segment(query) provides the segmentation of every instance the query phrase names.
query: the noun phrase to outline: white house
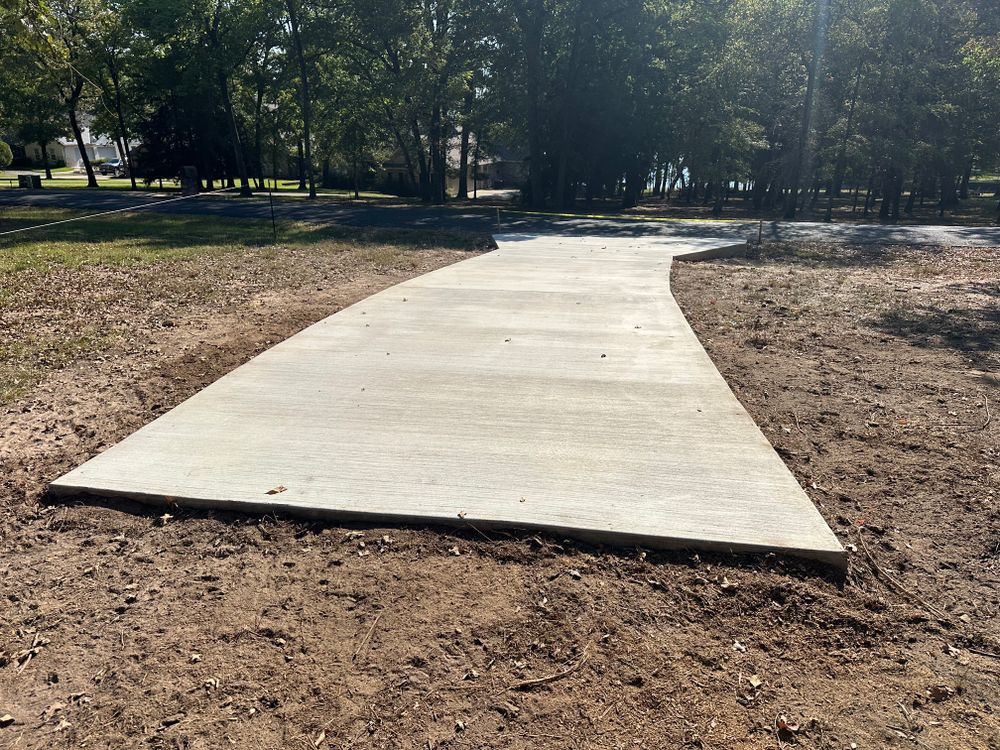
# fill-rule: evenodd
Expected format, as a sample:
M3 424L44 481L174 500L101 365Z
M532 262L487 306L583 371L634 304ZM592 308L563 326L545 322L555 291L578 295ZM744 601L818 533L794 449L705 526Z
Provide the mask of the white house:
M117 144L111 139L105 136L94 137L89 128L85 127L81 129L86 152L91 162L101 159L108 160L121 158ZM50 165L60 161L69 167L82 167L83 163L79 148L75 139L71 137L67 138L63 137L49 144L47 149ZM35 142L24 147L27 157L40 164L43 160L41 146Z

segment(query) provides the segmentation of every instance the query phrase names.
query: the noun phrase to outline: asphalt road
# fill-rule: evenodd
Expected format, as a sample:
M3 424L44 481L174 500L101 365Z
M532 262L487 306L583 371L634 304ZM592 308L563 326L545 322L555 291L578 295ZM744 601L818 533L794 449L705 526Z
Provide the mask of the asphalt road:
M497 232L496 210L492 208L413 206L396 206L323 200L313 202L287 198L274 201L276 218L357 226L464 231L490 233ZM241 199L232 196L201 196L186 200L165 202L148 194L124 192L47 189L39 192L0 189L0 208L13 205L63 208L98 212L150 205L146 210L178 214L269 219L270 210L267 198ZM652 221L569 217L502 210L500 215L501 231L505 233L629 236L658 235L686 238L707 237L757 239L758 222L685 220L675 221ZM806 222L764 222L762 237L766 240L831 240L854 244L908 244L966 246L1000 246L1000 227L908 226Z

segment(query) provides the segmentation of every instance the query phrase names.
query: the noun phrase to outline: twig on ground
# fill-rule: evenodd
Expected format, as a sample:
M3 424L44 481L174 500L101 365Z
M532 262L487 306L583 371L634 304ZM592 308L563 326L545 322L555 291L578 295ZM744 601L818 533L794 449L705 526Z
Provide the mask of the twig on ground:
M588 660L588 655L585 650L583 656L574 664L559 672L538 678L526 680L516 683L508 687L508 690L526 690L538 686L556 681L565 677L577 671Z
M973 653L983 656L996 659L1000 659L1000 653L995 653L972 647L967 647L967 650Z
M922 747L930 747L916 736L913 731L896 725L887 724L886 728L905 734L907 739Z
M376 615L369 629L359 645L351 660L355 661L372 635L376 626L381 616L382 612L380 610Z
M978 428L980 431L986 428L989 424L991 420L992 416L989 407L988 396L984 393L984 403L986 411L986 419L982 426Z
M489 542L494 542L497 541L486 534L474 525L467 522L466 525Z
M951 621L947 614L930 604L920 596L906 587L877 563L864 540L862 532L859 527L858 532L858 539L870 565L879 576L893 588L904 595L909 597L939 619L947 622Z

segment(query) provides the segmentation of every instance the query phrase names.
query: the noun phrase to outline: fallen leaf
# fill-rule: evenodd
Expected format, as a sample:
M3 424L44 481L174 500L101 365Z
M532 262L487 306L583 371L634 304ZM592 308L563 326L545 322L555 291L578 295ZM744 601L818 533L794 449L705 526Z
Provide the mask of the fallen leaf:
M14 717L8 714L4 714L6 715L0 716L0 728L6 727L11 725L15 723Z
M279 494L284 492L288 489L280 484L276 487L271 489L266 492L267 495L274 495Z
M41 716L42 720L46 721L65 708L66 703L58 702L58 701L49 705L42 711Z
M323 743L326 737L325 730L321 730L313 742L313 746L317 748Z
M789 722L786 716L782 715L778 718L777 725L778 731L783 731L789 733L797 733L799 729L799 724Z
M943 685L936 685L928 689L927 694L930 699L935 702L941 702L951 697L954 693L954 691L951 687Z
M748 681L752 688L756 690L760 688L763 684L763 680L756 674L754 674L749 677Z
M178 713L167 717L162 720L160 726L161 729L169 727L177 724L181 722L185 717L185 713Z

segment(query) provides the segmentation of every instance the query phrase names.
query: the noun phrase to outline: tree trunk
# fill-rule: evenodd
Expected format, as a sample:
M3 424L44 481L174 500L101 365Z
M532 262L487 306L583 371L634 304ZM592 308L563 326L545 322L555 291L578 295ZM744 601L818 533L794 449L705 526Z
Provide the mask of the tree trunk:
M571 103L577 84L579 66L578 61L581 31L583 2L577 4L568 60L567 73L563 78L560 102L560 121L559 142L557 147L558 163L553 191L556 207L561 210L566 208L574 202L575 195L570 196L568 188L568 174L570 145Z
M436 203L444 203L446 198L446 160L443 156L446 140L444 135L442 107L436 104L433 109L429 129L429 145L431 164L432 200Z
M867 217L869 214L873 189L875 178L874 172L870 175L867 186L867 189L863 211L863 217Z
M954 173L949 170L944 170L940 176L940 192L939 215L943 216L943 212L948 209L954 208L958 203L958 199L956 191L956 181Z
M468 200L468 176L470 141L471 113L474 100L474 89L470 80L470 85L464 96L462 115L462 128L460 146L458 188L457 199Z
M299 180L298 191L304 191L307 189L304 153L304 146L302 140L300 139L297 144L297 159Z
M126 168L129 175L132 190L137 190L137 184L134 172L133 163L128 134L125 123L120 83L120 76L116 65L113 61L109 61L109 69L114 91L114 101L120 138L123 146L123 154L125 158Z
M968 199L968 191L974 160L970 158L962 175L959 188L959 199L964 200Z
M43 141L39 144L41 145L43 165L47 179L51 180L52 178L51 168L47 152L47 148L49 141Z
M913 213L916 196L917 192L918 192L921 179L921 175L918 171L914 175L911 189L908 196L907 201L903 210L905 214L910 215Z
M299 24L295 0L285 0L289 16L293 44L299 70L300 82L300 92L303 120L304 149L305 167L308 175L309 197L316 198L315 178L313 173L311 151L311 102L308 72L299 30Z
M657 159L654 181L653 192L653 196L658 197L662 197L662 192L664 181L664 172L665 168L661 161Z
M243 152L242 144L238 130L226 75L220 71L218 75L220 90L221 88L233 149L234 157L240 180L240 197L251 197L252 193Z
M419 190L421 199L425 202L431 202L431 184L427 158L416 117L411 122L411 130L415 148L417 152L419 171Z
M545 194L542 170L542 118L541 114L543 18L545 7L544 0L530 0L531 8L530 13L526 4L519 4L521 16L518 20L524 39L524 50L526 66L527 116L529 155L529 177L530 193L529 204L534 208L545 208Z
M859 61L856 72L854 85L844 134L839 148L835 166L832 187L834 197L839 197L841 193L843 180L846 164L846 151L853 124L862 76L863 61ZM828 218L830 212L828 209Z
M263 161L262 104L262 93L259 89L255 101L254 126L255 170L256 174L255 178L258 189L263 190L265 187Z
M83 139L81 129L78 122L76 110L76 105L82 91L83 85L83 79L77 77L77 81L74 86L70 97L67 101L69 118L71 126L84 166L87 177L87 186L91 188L97 188L98 184L89 156L87 153Z
M811 120L818 75L822 59L830 0L815 0L816 6L814 25L814 40L813 55L808 68L807 84L796 152L790 177L790 192L787 199L784 217L793 220L796 214L800 180L806 153L811 125Z
M631 208L637 206L640 194L646 178L648 175L648 171L641 169L639 165L633 164L631 168L626 172L624 188L622 192L622 208Z

